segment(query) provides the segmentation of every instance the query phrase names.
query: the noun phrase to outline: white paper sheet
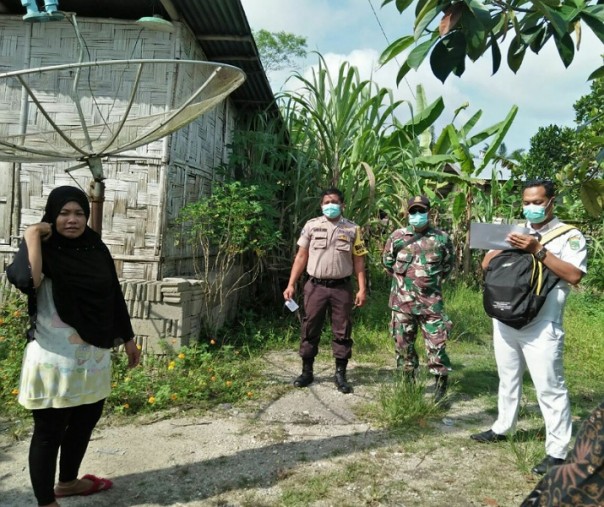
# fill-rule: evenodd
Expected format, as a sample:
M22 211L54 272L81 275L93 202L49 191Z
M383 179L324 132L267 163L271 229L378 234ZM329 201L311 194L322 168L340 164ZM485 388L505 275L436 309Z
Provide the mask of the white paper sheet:
M513 248L505 239L509 233L514 232L524 234L530 234L530 229L522 226L511 224L498 224L476 223L471 223L470 230L470 248L475 249L485 249L489 250L493 249L502 250Z

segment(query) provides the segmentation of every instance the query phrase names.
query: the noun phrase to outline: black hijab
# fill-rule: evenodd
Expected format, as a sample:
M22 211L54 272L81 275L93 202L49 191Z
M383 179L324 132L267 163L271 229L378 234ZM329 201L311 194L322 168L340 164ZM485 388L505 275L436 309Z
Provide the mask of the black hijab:
M42 243L43 274L52 280L53 299L60 319L75 328L83 340L95 346L106 348L113 346L116 339L129 340L134 335L111 255L98 233L86 226L84 233L76 239L70 239L57 232L55 222L62 208L69 202L76 202L81 206L88 220L90 213L90 208L86 194L79 188L68 186L54 188L49 195L42 221L50 223L52 227L52 236Z

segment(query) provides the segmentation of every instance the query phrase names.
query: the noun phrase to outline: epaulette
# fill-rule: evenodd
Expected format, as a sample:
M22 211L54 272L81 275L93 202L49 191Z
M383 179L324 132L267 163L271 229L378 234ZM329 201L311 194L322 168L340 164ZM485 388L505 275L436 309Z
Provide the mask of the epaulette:
M357 224L348 219L344 217L342 217L342 222L345 222L346 224L347 225L356 227L357 225Z

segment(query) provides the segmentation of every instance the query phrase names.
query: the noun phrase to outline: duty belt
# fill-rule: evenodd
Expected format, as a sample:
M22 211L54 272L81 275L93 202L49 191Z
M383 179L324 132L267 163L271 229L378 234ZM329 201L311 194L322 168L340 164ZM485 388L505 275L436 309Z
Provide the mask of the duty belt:
M337 279L322 279L311 277L310 278L311 283L315 285L319 285L330 288L338 286L343 285L350 281L350 277L348 277Z

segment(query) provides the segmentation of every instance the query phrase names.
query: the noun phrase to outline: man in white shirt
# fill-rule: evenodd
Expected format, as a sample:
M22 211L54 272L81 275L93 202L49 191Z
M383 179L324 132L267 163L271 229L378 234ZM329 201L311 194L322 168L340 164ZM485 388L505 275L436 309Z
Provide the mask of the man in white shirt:
M527 234L510 233L506 239L512 248L520 249L533 253L537 259L560 279L558 283L547 296L546 301L536 318L527 325L518 330L493 319L494 348L499 378L498 403L498 417L491 429L471 436L476 442L487 443L502 441L515 428L520 404L523 373L527 367L536 390L538 402L545 422L546 432L545 450L547 454L543 461L533 468L533 473L543 475L550 467L562 464L566 457L572 432L570 405L563 369L564 330L562 326L564 308L571 285L577 285L586 272L587 251L585 237L575 228L548 242L547 249L539 242L543 234L565 225L553 215L555 187L551 181L539 180L526 183L523 193L523 212L531 232ZM486 270L492 258L499 254L500 250L487 252L481 266Z

